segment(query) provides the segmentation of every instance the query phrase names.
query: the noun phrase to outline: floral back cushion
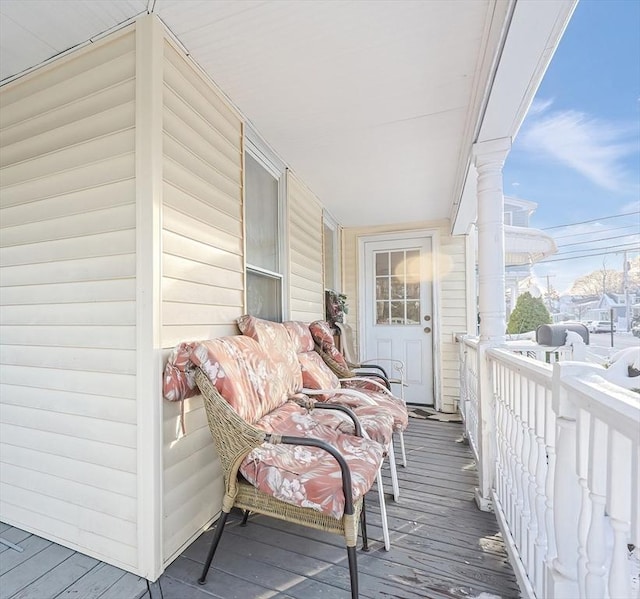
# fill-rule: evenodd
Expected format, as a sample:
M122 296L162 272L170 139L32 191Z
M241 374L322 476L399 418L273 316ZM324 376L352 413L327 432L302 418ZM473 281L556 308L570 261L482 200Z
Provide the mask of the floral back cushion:
M253 423L276 408L286 403L288 396L287 390L282 379L277 373L274 362L268 353L252 338L243 336L230 336L206 341L196 344L191 355L191 361L202 369L214 385L220 394L245 421Z
M289 396L299 392L302 387L302 374L300 365L298 361L295 346L283 324L269 321L248 315L243 315L237 321L238 326L243 335L250 337L259 343L263 350L273 357L278 376L282 378Z
M333 334L327 322L325 321L315 321L309 325L309 330L316 344L327 354L341 367L348 371L349 371L349 367L344 357L335 344Z
M336 389L340 388L340 383L338 378L324 362L320 355L314 349L314 342L308 325L298 321L290 321L283 323L291 338L297 350L297 357L302 369L302 378L304 388L313 389Z

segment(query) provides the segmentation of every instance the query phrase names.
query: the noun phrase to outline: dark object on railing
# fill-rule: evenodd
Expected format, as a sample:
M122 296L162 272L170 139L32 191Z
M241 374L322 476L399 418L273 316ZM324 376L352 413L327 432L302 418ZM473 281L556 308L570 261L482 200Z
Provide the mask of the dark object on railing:
M544 324L537 327L536 332L536 341L539 345L550 346L563 346L566 342L566 332L571 331L579 334L586 345L589 345L589 331L586 325L579 323L567 323L549 324Z

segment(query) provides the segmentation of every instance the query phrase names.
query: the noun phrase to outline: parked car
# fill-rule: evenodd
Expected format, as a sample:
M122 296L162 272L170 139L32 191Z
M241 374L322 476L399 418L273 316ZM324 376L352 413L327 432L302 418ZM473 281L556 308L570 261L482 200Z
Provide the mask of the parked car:
M590 332L595 333L615 332L616 328L615 324L610 321L593 321L591 324Z
M633 335L640 338L640 324L637 324L632 327L631 331Z

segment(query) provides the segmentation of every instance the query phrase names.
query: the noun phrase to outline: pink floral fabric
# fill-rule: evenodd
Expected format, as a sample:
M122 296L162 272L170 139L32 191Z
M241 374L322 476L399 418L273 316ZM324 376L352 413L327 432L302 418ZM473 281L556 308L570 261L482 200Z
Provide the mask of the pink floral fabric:
M307 324L299 321L287 321L283 323L294 345L295 350L297 354L304 352L314 351L314 342Z
M335 362L346 370L350 369L344 357L335 344L332 332L327 322L325 321L315 321L309 325L309 330L316 344L335 361Z
M219 393L243 419L268 432L321 439L337 449L345 459L350 469L354 501L364 495L372 485L384 455L384 448L374 440L356 437L345 433L348 429L339 418L316 411L311 412L288 400L288 389L277 371L276 365L269 354L253 339L247 336L235 336L194 343L182 343L172 353L165 369L164 394L169 400L180 400L198 393L194 376L196 367L200 367L216 387ZM320 448L266 443L250 452L241 465L240 471L249 482L261 490L289 503L311 508L338 518L342 517L345 503L340 467L333 456Z
M276 370L272 359L255 340L244 336L230 336L197 343L191 354L191 361L202 369L224 398L245 421L253 423L287 401L288 394L283 379L273 374Z
M340 519L344 512L344 498L340 468L334 457L320 448L266 443L252 451L242 463L240 471L248 481L262 491L290 504L311 508ZM354 501L364 495L371 487L383 458L384 448L377 442L348 435L319 422L316 411L311 413L290 401L258 421L255 425L266 431L286 435L319 438L329 443L345 458L351 473Z
M275 359L276 376L281 377L290 396L299 391L302 386L302 371L296 353L295 347L286 329L282 323L272 322L248 315L244 315L237 320L238 326L243 335L253 338L268 353Z
M375 389L367 389L367 382L363 381L362 387L357 389L362 391L378 405L374 406L362 399L350 397L344 394L332 395L327 394L312 396L322 401L346 405L353 408L361 423L371 438L384 443L384 439L390 439L393 430L404 430L408 422L408 416L405 408L399 401L386 397ZM325 363L322 358L314 349L314 343L309 326L297 321L290 321L283 323L297 350L297 356L302 368L303 387L309 389L333 389L338 391L341 387L340 380Z
M191 358L191 354L195 345L194 343L183 343L176 346L170 355L165 368L163 379L163 396L169 401L180 401L196 395L200 392L195 383L195 370Z

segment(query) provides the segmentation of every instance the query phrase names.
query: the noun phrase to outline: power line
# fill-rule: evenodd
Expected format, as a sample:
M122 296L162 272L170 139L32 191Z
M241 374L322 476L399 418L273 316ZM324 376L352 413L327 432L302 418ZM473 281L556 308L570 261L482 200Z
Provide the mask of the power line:
M578 242L568 243L563 245L559 245L558 248L562 248L576 245L589 244L593 244L608 240L624 238L627 238L635 234L627 234L625 235L621 235L601 238L594 240L590 240ZM640 239L638 241L640 244Z
M604 255L613 254L618 254L623 252L625 250L617 249L613 249L613 250L595 253L593 254L587 254L579 256L573 256L562 258L557 258L549 260L543 260L535 263L538 264L546 264L554 262L570 260L576 260L584 258L596 257Z
M605 220L627 216L640 214L640 210L636 211L621 214L587 220L578 222L560 225L548 227L543 228L542 230L548 230L589 223L593 222L597 222Z
M554 240L562 239L570 237L574 237L588 235L593 235L597 233L607 233L611 231L628 229L633 228L634 230L638 230L638 225L633 224L620 227L613 227L602 229L600 229L596 232L592 231L588 231L580 233L576 233L565 235L558 236L554 236Z
M598 251L607 249L612 250L620 251L637 249L640 250L640 243L636 242L631 242L623 244L619 244L613 247L607 246L600 248L596 247L592 248L585 248L574 250L563 251L558 253L559 255L563 255L582 252Z

